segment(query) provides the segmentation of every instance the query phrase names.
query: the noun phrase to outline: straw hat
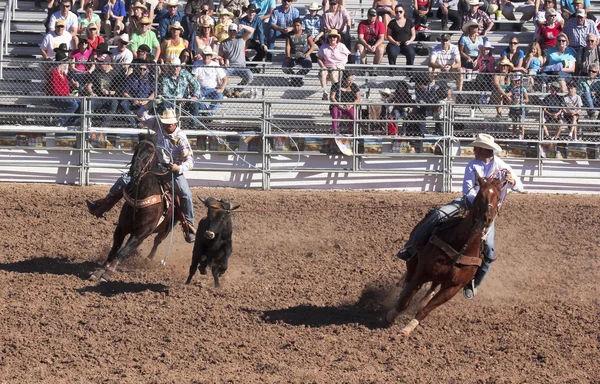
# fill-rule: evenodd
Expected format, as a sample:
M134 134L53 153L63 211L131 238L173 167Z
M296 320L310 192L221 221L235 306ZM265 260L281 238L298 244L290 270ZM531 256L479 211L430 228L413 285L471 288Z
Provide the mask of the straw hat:
M338 33L337 29L331 29L327 35L327 37L332 36L338 36L336 37L341 38L341 35Z
M306 6L306 8L310 11L318 11L322 9L321 4L320 6L317 2L313 2Z
M170 30L175 29L182 31L183 33L184 29L180 22L179 21L175 21L173 24L168 27L168 31L172 31Z
M514 68L514 64L508 59L505 56L498 64L498 66L509 66L511 70Z
M488 14L492 15L496 13L497 12L499 8L497 4L490 4L488 8Z
M202 52L203 55L206 56L216 56L216 53L212 50L210 46L206 46Z
M152 23L150 19L147 17L143 17L140 21L141 24L143 25L147 25Z
M134 8L144 9L142 10L147 11L147 7L143 4L139 2L135 2L132 7L132 8L136 9Z
M218 12L219 16L227 15L231 18L234 18L235 16L232 12L227 9L223 9L219 13Z
M471 20L463 24L462 29L463 33L468 34L469 32L469 28L473 26L477 26L479 29L479 23L475 20Z
M179 4L178 0L168 0L165 5L169 6L173 6L173 7L177 6L178 8Z
M502 149L498 144L494 142L494 138L490 135L481 133L477 135L476 139L471 144L471 146L476 147L478 147L491 150L498 152L502 152Z
M60 19L58 21L57 19L55 23L55 27L57 26L61 26L65 27L65 25L66 25L64 20Z
M159 117L160 122L163 124L177 124L178 120L174 109L168 108L163 111L162 116Z

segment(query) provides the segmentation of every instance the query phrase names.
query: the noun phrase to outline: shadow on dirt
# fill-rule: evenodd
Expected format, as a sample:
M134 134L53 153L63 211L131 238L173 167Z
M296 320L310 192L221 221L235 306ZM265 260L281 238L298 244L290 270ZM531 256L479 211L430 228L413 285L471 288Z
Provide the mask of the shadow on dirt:
M83 279L86 279L91 271L97 268L97 264L89 261L83 262L75 262L65 257L59 257L55 258L49 257L37 257L32 259L9 263L0 263L0 270L9 272L26 273L51 274L58 275L69 275L76 276Z
M161 292L168 295L169 291L169 287L165 285L161 284L134 283L132 282L121 282L118 281L114 282L105 282L95 285L75 290L81 294L90 292L93 293L97 293L105 297L110 297L127 293L138 293L146 291L150 291L159 293Z

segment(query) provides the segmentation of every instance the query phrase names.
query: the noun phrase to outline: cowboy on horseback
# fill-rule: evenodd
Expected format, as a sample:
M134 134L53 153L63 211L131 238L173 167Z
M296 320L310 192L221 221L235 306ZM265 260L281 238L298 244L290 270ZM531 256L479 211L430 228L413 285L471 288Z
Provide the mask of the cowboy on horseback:
M418 252L418 248L427 242L436 226L443 221L471 208L473 202L479 190L476 177L488 178L497 175L501 182L505 181L510 185L511 189L519 192L523 191L523 185L518 177L514 177L512 168L493 153L501 151L501 147L495 142L492 136L485 134L478 134L475 141L471 144L474 148L475 157L467 164L463 181L463 197L454 200L447 205L430 212L426 218L414 229L404 247L397 256L406 262ZM477 271L473 280L464 287L464 294L467 299L472 299L477 291L477 287L481 284L491 265L494 260L494 244L495 224L491 224L483 241L483 253L484 259L482 264Z
M187 222L187 228L185 239L187 243L194 243L195 239L194 218L192 195L189 185L185 177L185 173L193 168L194 162L193 152L186 135L178 126L178 121L174 109L165 109L161 117L152 117L147 115L146 107L141 107L138 116L147 127L156 132L158 146L165 149L163 152L164 162L168 163L168 167L173 174L174 178L175 194L180 198L180 209ZM89 212L99 218L107 212L123 197L123 188L127 184L122 175L111 188L106 197L92 202L86 201ZM171 153L173 160L164 152Z

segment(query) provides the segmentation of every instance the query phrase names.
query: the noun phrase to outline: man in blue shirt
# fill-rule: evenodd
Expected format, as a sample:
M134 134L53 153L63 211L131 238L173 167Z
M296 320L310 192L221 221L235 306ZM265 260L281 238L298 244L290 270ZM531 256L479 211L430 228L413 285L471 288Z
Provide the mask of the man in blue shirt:
M146 104L149 101L144 99L150 99L154 97L154 83L150 75L150 72L147 61L142 59L137 59L132 62L132 74L126 78L123 94L124 100L122 100L120 104L125 114L130 115L132 106L137 111L141 106ZM128 121L132 127L136 128L136 122L132 117L128 117Z
M168 27L172 25L176 22L179 21L184 29L182 36L188 40L190 29L188 24L188 20L183 11L179 11L179 5L177 0L170 0L166 3L167 11L162 11L155 19L159 24L159 38L161 42L165 39L169 38Z
M275 38L285 39L293 30L293 21L299 17L299 10L291 5L292 0L282 0L282 5L277 7L272 13L270 20L270 27L268 33L268 48L273 51L274 47Z
M246 48L256 51L256 54L252 61L259 62L265 58L267 50L264 39L263 21L258 15L262 10L254 4L250 4L246 11L246 16L240 20L239 25L246 25L254 28L254 34L246 41ZM245 30L241 28L238 34L238 38L241 38Z
M263 22L268 23L272 13L276 6L275 0L254 0L250 2L255 5L257 9L257 14Z

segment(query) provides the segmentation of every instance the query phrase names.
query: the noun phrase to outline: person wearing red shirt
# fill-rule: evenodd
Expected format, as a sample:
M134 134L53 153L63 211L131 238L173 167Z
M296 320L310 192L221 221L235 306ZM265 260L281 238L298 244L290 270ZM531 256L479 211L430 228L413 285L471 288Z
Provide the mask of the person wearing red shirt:
M52 100L52 104L58 108L60 113L71 114L75 113L79 108L79 104L75 99L69 98L63 98L66 96L71 96L71 85L76 88L78 86L77 82L70 83L67 74L67 70L69 65L66 52L61 51L56 51L56 62L58 63L54 69L50 72L47 84L46 93L49 96L59 96L59 98ZM58 125L61 126L66 126L75 117L71 116L61 116Z
M549 48L556 46L556 37L561 33L563 29L561 25L556 22L557 11L553 9L546 10L546 23L539 26L538 31L538 42L541 46L543 51L545 51Z
M356 44L356 50L360 57L361 64L367 64L366 55L370 53L374 54L373 64L377 65L381 63L385 50L384 42L386 33L386 27L381 21L377 20L377 10L373 8L370 8L367 13L368 19L360 23L358 27L358 41Z

